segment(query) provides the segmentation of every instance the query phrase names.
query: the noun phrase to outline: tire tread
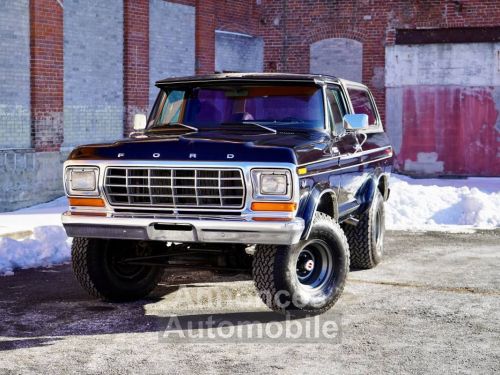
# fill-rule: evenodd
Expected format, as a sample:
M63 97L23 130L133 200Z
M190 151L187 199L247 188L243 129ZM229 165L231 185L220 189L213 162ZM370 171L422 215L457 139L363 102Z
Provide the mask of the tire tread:
M357 225L355 226L348 224L342 224L342 228L347 238L349 245L350 251L351 267L354 269L370 269L375 267L379 263L374 260L372 252L374 251L371 239L372 227L372 220L370 220L371 208L362 214ZM378 191L377 194L377 199L382 199L382 197Z
M275 272L275 266L276 262L281 262L280 251L280 245L257 245L253 261L253 277L255 286L263 302L272 310L278 312L283 313L283 308L276 303L275 297L280 289L280 281ZM349 260L348 241L339 224L335 222L333 218L326 214L317 211L314 218L313 225L321 228L328 227L342 238L341 240L346 251L345 257L347 258L345 274L349 269ZM320 314L328 310L335 304L342 293L345 285L345 278L342 283L338 286L338 292L335 298L326 305L320 309L310 310L300 310L305 313ZM325 231L323 228L319 231Z

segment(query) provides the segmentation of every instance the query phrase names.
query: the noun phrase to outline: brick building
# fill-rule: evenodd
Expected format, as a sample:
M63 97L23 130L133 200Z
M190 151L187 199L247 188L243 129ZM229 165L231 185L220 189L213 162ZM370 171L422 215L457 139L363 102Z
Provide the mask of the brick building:
M397 168L405 173L421 175L500 175L500 2L496 0L356 0L171 0L0 0L0 210L12 209L51 199L62 194L61 163L76 144L115 140L130 131L132 114L147 111L157 93L152 82L163 77L222 71L270 71L323 73L365 82L372 89L397 153Z

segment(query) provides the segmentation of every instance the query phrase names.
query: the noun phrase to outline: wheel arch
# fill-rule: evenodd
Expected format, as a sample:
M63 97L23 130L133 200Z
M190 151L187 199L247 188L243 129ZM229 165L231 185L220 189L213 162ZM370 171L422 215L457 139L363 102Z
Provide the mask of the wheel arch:
M384 199L384 201L388 201L390 191L389 186L389 176L384 173L379 176L377 186Z
M336 221L338 221L339 216L337 194L332 187L319 184L314 187L310 194L304 209L300 216L305 220L305 228L301 238L303 240L307 239L309 236L314 218L315 212L322 212L332 217Z
M379 175L374 175L369 178L364 182L356 193L355 197L359 204L359 207L357 211L358 214L361 214L370 208L374 199L375 193L378 190L381 194L385 202L388 198L389 194L389 182L387 174L382 173Z

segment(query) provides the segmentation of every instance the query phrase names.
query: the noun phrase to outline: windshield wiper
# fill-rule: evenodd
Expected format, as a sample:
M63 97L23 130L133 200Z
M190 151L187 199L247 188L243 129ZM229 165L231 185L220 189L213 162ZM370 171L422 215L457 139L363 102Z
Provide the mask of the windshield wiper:
M195 132L198 132L198 129L189 125L184 124L179 122L169 122L171 123L166 123L158 125L155 126L147 130L151 131L155 131L155 129L159 129L164 130L169 128L170 127L174 128L177 127L181 127L189 129Z
M224 126L231 126L233 125L245 127L243 126L248 125L252 125L263 129L273 133L276 134L277 132L275 129L267 127L258 123L254 122L224 122L219 125Z

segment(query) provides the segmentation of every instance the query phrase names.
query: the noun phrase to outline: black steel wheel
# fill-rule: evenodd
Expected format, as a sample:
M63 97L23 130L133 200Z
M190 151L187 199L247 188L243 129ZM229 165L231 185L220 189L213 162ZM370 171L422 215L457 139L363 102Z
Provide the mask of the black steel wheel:
M338 299L343 291L349 268L349 254L347 241L343 232L338 224L328 215L321 213L316 213L309 239L290 246L262 245L257 246L253 263L253 275L256 287L262 300L272 309L279 312L301 312L311 314L323 313L332 307Z

